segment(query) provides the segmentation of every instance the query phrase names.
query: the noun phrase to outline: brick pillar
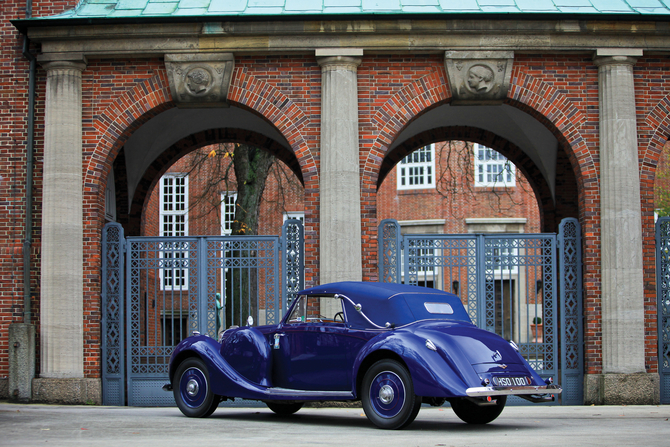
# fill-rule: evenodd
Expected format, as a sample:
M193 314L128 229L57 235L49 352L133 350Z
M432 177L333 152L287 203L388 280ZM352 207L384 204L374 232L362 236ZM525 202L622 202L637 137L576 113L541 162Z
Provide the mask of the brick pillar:
M82 73L86 66L85 58L81 57L75 60L59 60L39 59L47 73L45 117L44 170L43 183L41 243L40 352L40 377L58 379L83 377L83 220L82 187Z
M645 365L644 320L644 298L640 185L638 162L637 133L633 68L641 50L598 50L595 62L599 69L601 225L602 327L602 361L603 373L599 378L599 396L595 399L598 403L615 404L655 403L649 399L656 394L649 387L658 386L658 379L646 374Z
M358 119L357 68L361 61L362 50L317 50L316 55L322 71L321 134L320 169L320 284L337 281L362 279L361 227Z

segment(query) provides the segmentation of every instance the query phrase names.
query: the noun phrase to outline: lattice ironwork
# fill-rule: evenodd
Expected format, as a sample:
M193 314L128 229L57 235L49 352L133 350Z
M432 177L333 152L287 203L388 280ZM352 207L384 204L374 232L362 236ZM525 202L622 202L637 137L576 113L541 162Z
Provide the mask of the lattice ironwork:
M564 390L561 396L562 403L568 405L583 405L583 320L582 277L581 228L577 219L569 218L563 220L560 225L558 238L560 269L560 293L562 314L561 319L562 337L561 342L562 364L562 372L561 383Z
M386 219L381 222L378 228L379 240L378 244L379 282L396 283L401 282L401 242L400 227L397 221L390 219Z
M658 333L659 359L659 370L661 386L661 404L670 404L670 217L661 217L656 223L656 254L657 266L656 270L657 290Z
M296 219L289 219L284 222L282 230L282 239L284 243L283 282L283 298L282 313L286 311L299 292L304 289L304 230L301 221Z
M525 358L543 376L556 376L559 370L558 335L557 239L555 234L474 234L452 235L438 234L424 235L410 234L401 236L399 223L393 220L384 220L379 228L379 263L380 281L395 282L431 287L452 292L460 297L473 321L479 326L516 342ZM575 269L571 278L578 273Z
M102 237L103 256L102 261L102 289L101 293L102 303L102 383L103 405L113 405L117 406L125 404L124 389L124 326L124 255L125 241L122 227L116 223L109 223L103 228Z
M127 289L126 294L128 313L126 322L128 399L130 405L173 405L173 398L166 393L154 393L153 385L162 386L167 379L169 358L175 345L195 330L216 338L222 329L232 324L246 325L249 315L254 319L253 325L277 323L282 314L281 285L279 285L282 246L290 248L290 258L301 262L286 269L293 271L285 277L292 288L303 287L302 254L302 228L300 222L291 222L289 242L281 242L279 236L240 236L151 238L147 237L128 238Z

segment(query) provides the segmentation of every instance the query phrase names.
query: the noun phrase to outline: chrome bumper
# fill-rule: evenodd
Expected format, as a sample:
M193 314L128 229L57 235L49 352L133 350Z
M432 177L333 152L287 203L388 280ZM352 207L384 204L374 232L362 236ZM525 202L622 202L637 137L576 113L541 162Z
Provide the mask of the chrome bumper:
M516 386L510 387L492 386L468 388L466 391L467 396L472 397L482 397L508 395L520 395L518 396L529 395L558 394L562 393L562 388L557 385L547 385L545 386Z

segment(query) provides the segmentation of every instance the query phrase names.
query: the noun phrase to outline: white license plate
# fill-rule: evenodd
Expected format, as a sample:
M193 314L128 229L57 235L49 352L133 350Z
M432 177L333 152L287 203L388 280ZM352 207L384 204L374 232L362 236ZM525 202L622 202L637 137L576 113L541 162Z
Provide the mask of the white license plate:
M493 384L496 386L503 386L507 387L518 386L525 386L529 385L529 380L525 377L493 377Z

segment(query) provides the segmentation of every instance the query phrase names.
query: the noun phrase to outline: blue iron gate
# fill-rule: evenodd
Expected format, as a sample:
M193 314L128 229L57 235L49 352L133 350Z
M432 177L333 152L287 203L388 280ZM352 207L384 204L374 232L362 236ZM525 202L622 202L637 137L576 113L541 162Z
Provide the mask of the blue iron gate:
M670 404L670 217L661 217L656 223L656 253L657 297L658 329L659 367L661 400L661 404Z
M574 219L566 219L561 225L562 234L519 234L401 235L399 223L394 220L384 220L379 226L379 275L382 282L398 282L435 288L452 292L460 297L473 321L478 325L518 344L523 355L540 375L545 377L562 375L562 381L570 383L569 389L562 398L563 403L582 403L581 381L583 377L581 346L581 264L579 223ZM561 338L558 332L559 317L564 331ZM561 312L558 311L560 287ZM563 353L563 360L559 363L559 352ZM557 260L563 270L559 271ZM562 344L559 351L559 338Z
M103 343L103 404L141 406L175 405L172 395L161 390L167 379L169 358L175 345L194 331L216 337L223 328L247 323L250 316L255 324L272 324L278 322L291 299L304 287L303 270L303 231L300 221L290 220L284 224L282 236L158 237L124 237L121 226L113 223L106 225L103 231Z

